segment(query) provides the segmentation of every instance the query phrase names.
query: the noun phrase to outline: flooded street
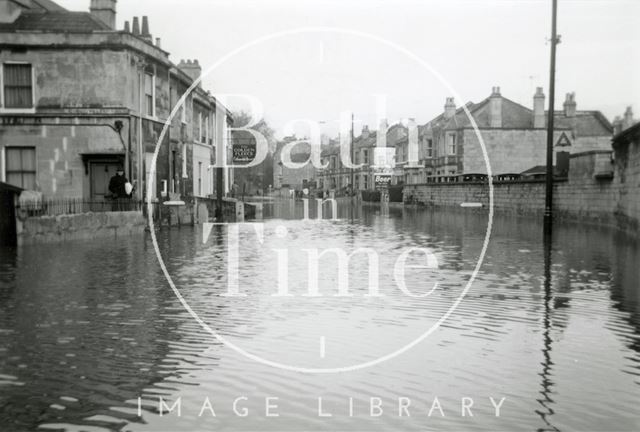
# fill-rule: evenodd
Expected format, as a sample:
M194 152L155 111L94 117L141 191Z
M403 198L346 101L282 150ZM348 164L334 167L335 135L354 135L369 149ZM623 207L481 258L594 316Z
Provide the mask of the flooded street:
M86 431L292 430L639 430L640 370L640 244L633 237L611 230L558 222L550 256L545 258L541 225L535 220L497 214L483 264L460 304L455 307L480 258L489 218L479 213L371 207L340 208L339 220L303 221L302 202L283 201L267 207L261 242L251 226L241 228L238 235L238 295L229 296L229 226L215 226L204 243L202 227L158 230L158 247L177 290L210 332L185 309L163 275L149 235L116 240L83 241L0 250L0 431L50 430ZM369 248L376 254L355 254L349 263L348 295L340 295L339 260L324 255L315 274L308 250ZM403 288L394 269L404 250L426 247L437 261L437 267L416 266L408 256ZM160 413L159 397L170 407L179 400L181 412ZM378 282L379 296L372 295L372 268ZM450 316L437 327L438 321L450 310ZM310 279L319 283L314 294ZM287 267L286 279L277 269Z

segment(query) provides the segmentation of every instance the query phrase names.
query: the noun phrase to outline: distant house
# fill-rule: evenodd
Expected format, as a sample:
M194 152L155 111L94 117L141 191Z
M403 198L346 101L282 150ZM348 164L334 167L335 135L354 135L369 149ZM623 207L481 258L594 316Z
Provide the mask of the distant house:
M312 188L316 186L316 169L310 161L311 148L308 144L302 143L296 144L291 150L290 154L291 162L298 164L307 162L302 168L291 168L286 166L282 160L282 150L285 145L298 140L295 136L290 136L277 143L276 150L274 157L274 189L294 189L299 191L305 188Z
M403 172L406 182L415 183L426 182L428 177L450 176L464 174L488 174L479 138L464 108L469 112L475 122L486 148L493 175L522 173L532 167L546 164L546 129L548 113L544 110L545 100L542 88L538 88L534 97L532 110L502 96L499 87L494 87L490 96L478 103L468 103L464 107L456 107L453 98L447 98L443 113L419 128L419 167L408 168ZM566 98L563 111L554 111L554 125L555 160L559 157L567 159L566 155L583 151L609 149L612 132L612 126L600 111L577 111L575 96L572 92ZM397 145L403 145L401 140Z
M132 25L127 21L123 29L116 29L116 0L91 0L88 13L68 11L50 0L0 0L0 176L0 180L22 188L39 190L44 196L101 200L107 195L107 184L119 165L123 166L127 177L135 184L138 199L146 193L146 177L150 172L153 153L166 121L175 105L201 72L197 61L183 61L176 65L170 61L168 52L162 49L159 38L154 40L150 32L148 19L134 17ZM214 146L225 144L227 137L223 129L231 123L231 116L210 94L198 86L174 118L159 151L152 195L160 199L172 193L184 196L204 197L214 193L213 172L209 168L214 159ZM216 120L216 107L221 117Z

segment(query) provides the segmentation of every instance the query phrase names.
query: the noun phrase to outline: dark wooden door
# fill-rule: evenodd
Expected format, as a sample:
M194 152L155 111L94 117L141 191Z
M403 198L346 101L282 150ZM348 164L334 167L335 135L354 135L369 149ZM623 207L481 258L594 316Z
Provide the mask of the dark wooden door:
M109 195L109 190L108 188L110 180L116 173L118 166L117 162L91 162L90 181L90 191L91 211L100 211L109 210L104 206L108 206L108 204L102 204L106 201L110 201L105 198Z

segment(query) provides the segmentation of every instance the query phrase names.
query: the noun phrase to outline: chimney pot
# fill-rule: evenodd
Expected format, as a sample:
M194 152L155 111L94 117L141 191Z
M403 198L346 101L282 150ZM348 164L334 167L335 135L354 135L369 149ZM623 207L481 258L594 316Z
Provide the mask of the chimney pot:
M159 38L156 38L156 46L159 48L161 48L161 38L157 37Z
M575 93L567 93L566 95L566 99L564 103L564 113L566 117L575 117L576 113L576 107L577 105L575 101Z
M129 33L131 32L130 23L127 19L124 24L124 32Z
M142 36L145 37L146 37L150 36L149 23L148 16L143 16L142 19Z
M138 36L140 35L140 28L139 19L138 17L134 17L133 19L132 30L133 35Z
M497 128L502 128L502 98L500 94L500 87L493 87L491 96L489 102L489 117L490 127Z
M533 114L533 124L534 128L543 128L546 126L545 109L545 97L542 87L537 87L534 95Z
M444 117L445 119L449 119L455 115L456 107L455 102L453 97L447 97L446 100L444 108Z
M622 121L623 129L626 129L630 127L634 124L632 108L631 106L628 106L625 111L624 115L624 119Z

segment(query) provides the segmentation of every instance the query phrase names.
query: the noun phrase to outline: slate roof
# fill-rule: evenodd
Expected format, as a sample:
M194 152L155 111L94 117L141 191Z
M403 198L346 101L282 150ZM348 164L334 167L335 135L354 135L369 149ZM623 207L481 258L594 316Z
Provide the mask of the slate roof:
M54 11L42 12L25 11L12 23L4 23L0 24L0 31L32 31L55 32L82 33L104 30L111 30L108 26L87 12Z
M578 137L597 136L607 136L612 134L613 129L611 124L600 111L576 111L575 117L565 117L564 110L554 112L554 129L572 129ZM502 96L502 129L533 129L533 110ZM433 128L440 128L452 130L467 127L471 127L471 123L461 106L449 120L444 119L444 112L430 122ZM467 107L479 128L490 128L489 107L490 96L477 104L468 102ZM548 111L544 114L548 116Z
M51 0L31 0L32 9L34 9L34 7L42 9L48 11L66 11L66 9L58 4Z
M577 135L581 137L594 136L603 136L612 135L613 131L612 125L600 111L576 111L575 116L573 117L566 117L563 111L555 111L554 116L554 128L570 128L575 130Z

